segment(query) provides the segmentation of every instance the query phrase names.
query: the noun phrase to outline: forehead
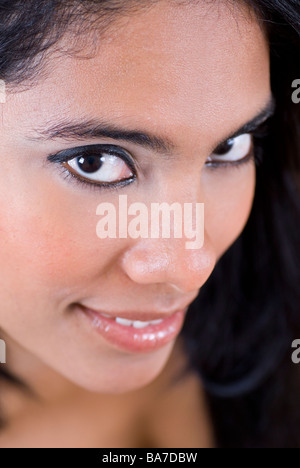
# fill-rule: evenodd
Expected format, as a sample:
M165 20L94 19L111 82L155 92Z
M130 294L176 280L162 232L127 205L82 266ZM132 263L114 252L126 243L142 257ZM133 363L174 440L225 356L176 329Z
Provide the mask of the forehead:
M117 20L103 37L99 36L96 53L87 59L82 51L81 57L65 56L50 58L48 64L48 76L34 87L20 95L23 107L28 102L24 124L47 122L50 117L60 119L63 115L71 119L81 117L102 118L117 124L163 130L173 133L194 129L198 132L215 132L215 125L227 120L234 126L252 117L267 100L269 87L269 59L268 44L258 23L247 7L240 3L238 8L225 1L193 2L180 5L170 2L160 1L148 10ZM71 38L66 36L63 40L62 47L69 47Z

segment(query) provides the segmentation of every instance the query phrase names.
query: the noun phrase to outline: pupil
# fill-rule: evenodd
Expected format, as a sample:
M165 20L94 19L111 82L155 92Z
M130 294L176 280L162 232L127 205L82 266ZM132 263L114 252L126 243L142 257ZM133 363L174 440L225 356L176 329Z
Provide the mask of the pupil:
M234 144L234 140L233 139L229 139L224 143L219 146L215 152L215 154L220 155L224 155L228 153L232 148Z
M103 163L102 162L100 157L98 156L89 156L87 157L79 157L77 161L79 168L84 172L88 173L92 173L96 172L101 168Z

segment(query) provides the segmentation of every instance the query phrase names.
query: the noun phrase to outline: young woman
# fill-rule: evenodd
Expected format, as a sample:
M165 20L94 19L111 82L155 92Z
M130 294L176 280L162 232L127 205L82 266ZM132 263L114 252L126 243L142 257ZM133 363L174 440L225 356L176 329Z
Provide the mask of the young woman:
M296 0L152 1L70 0L36 1L0 0L0 76L2 83L1 125L0 222L0 328L7 351L7 364L1 364L1 447L284 447L300 445L299 369L291 360L293 338L300 338L300 210L299 205L300 107L297 103L297 81L300 77L300 10ZM129 207L137 202L149 211L153 203L204 206L203 246L187 249L186 236L110 236L100 240L98 225L102 205L117 207L125 195Z

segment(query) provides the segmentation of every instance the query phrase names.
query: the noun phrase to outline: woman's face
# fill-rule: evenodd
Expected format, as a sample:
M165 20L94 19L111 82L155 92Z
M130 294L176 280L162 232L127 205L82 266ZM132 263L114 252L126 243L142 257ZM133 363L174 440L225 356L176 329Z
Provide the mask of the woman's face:
M248 156L252 142L246 132L223 145L221 154L215 154L216 148L267 107L271 97L268 46L260 27L244 6L233 13L225 2L212 7L201 2L183 7L159 2L149 10L118 20L99 43L97 53L87 58L54 55L47 59L47 75L26 91L7 95L6 103L2 105L1 129L0 216L0 261L2 272L0 288L0 326L10 338L47 365L84 388L101 392L121 392L143 386L156 377L166 363L182 325L183 311L193 300L212 272L217 261L241 233L250 214L255 188L255 164ZM95 232L100 217L96 213L99 203L110 202L118 208L120 195L126 195L128 204L140 202L150 209L151 203L205 203L204 247L192 250L186 249L186 238L114 238L100 239ZM73 159L62 161L47 157L71 148ZM115 317L141 322L163 319L159 324L142 324L116 323ZM103 128L113 127L123 132L103 136ZM89 157L78 148L95 144ZM154 143L136 132L154 136ZM100 182L115 183L114 187L101 187ZM98 145L112 145L109 152ZM121 159L124 152L132 163ZM74 135L82 123L80 136ZM69 45L66 37L62 44Z

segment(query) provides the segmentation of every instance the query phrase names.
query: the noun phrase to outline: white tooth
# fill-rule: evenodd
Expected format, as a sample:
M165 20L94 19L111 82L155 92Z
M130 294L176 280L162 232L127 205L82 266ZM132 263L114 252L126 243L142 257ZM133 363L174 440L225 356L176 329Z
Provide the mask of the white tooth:
M130 326L131 326L133 322L130 320L117 317L115 320L118 324L129 327Z
M149 322L135 321L133 323L133 327L139 329L146 327L149 325Z
M158 319L158 320L151 321L150 324L153 325L159 324L163 322L163 320L162 319Z

